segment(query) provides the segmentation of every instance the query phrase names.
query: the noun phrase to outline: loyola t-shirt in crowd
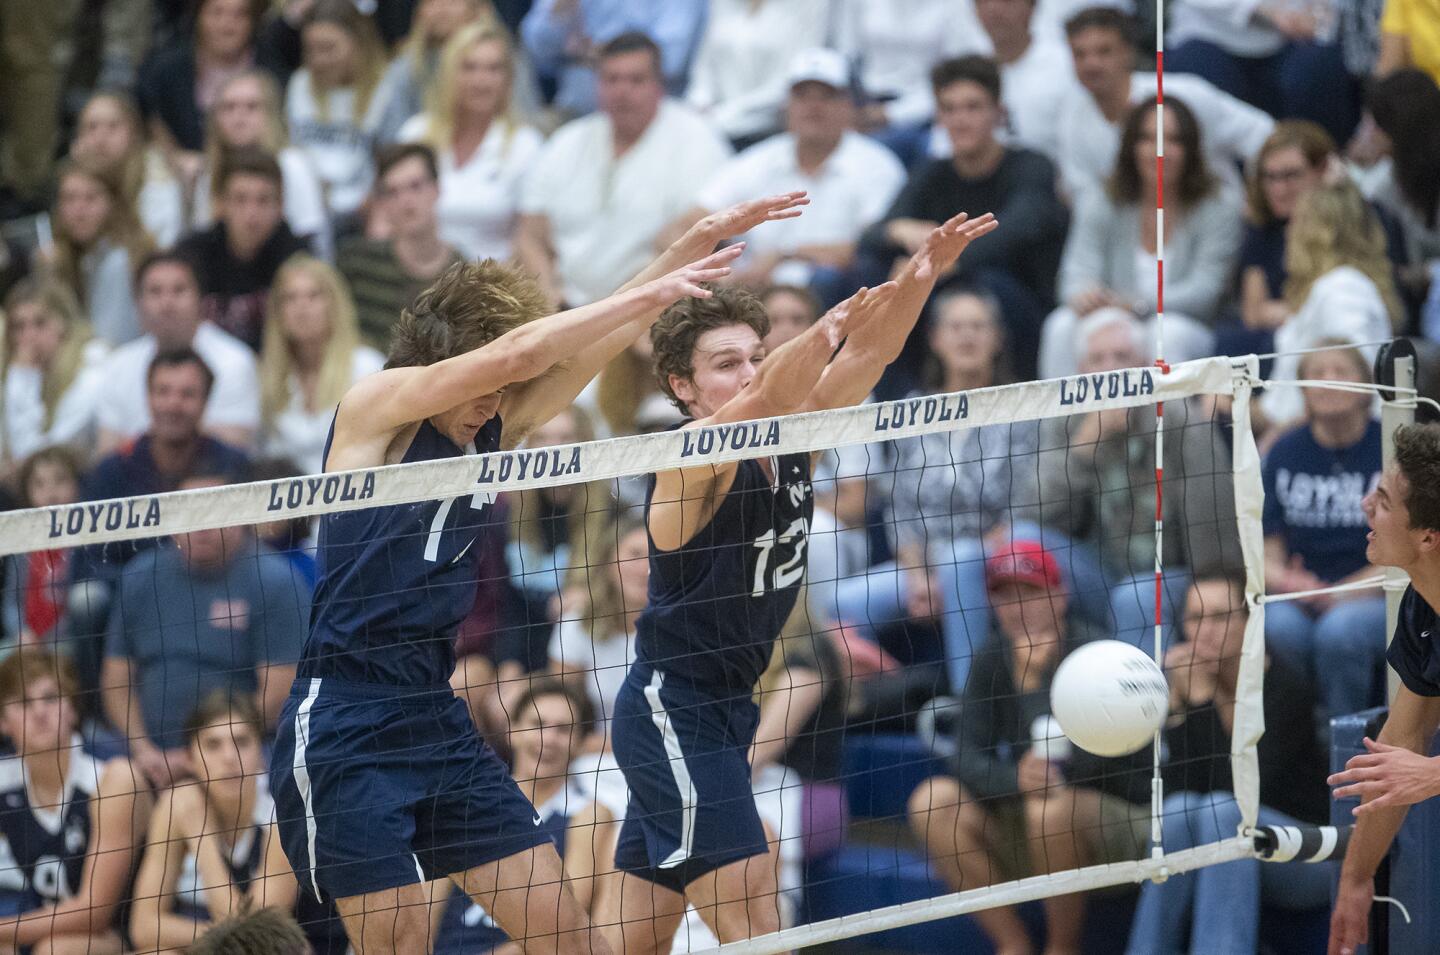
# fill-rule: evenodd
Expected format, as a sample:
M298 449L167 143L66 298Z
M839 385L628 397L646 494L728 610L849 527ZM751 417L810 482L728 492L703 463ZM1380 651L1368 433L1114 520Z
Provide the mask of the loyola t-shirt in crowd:
M1361 500L1378 482L1381 470L1381 431L1379 421L1371 421L1360 440L1347 448L1333 449L1319 446L1309 425L1297 428L1276 442L1262 468L1265 497L1263 520L1265 534L1282 536L1290 553L1299 556L1308 570L1327 582L1335 582L1365 567L1367 526Z

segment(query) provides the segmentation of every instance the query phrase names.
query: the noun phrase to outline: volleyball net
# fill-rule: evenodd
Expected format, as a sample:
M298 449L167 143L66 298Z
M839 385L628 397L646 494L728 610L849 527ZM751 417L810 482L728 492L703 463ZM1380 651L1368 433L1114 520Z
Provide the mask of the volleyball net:
M296 907L316 950L344 951L344 933L306 866L280 852L264 763L310 617L317 517L386 506L415 509L411 546L436 533L435 509L474 508L478 573L462 585L454 692L478 732L502 755L561 851L568 887L597 924L626 911L613 861L621 828L641 809L611 748L617 697L633 659L649 573L643 511L647 474L815 452L809 527L775 527L746 544L757 591L805 581L761 679L731 702L758 705L756 743L742 756L773 863L779 931L725 950L771 953L868 934L871 947L953 952L964 932L1078 931L1088 899L1103 907L1120 887L1256 855L1262 799L1301 825L1322 822L1305 794L1261 792L1257 759L1269 687L1282 687L1294 725L1314 724L1316 703L1265 664L1261 462L1250 421L1257 360L1214 358L1167 367L1124 369L735 424L588 442L574 413L518 450L335 474L300 475L0 514L7 610L24 644L0 669L0 726L15 744L0 768L8 813L48 805L33 779L62 750L70 787L90 801L88 822L68 821L58 848L35 854L55 811L37 808L35 833L6 822L0 896L14 913L82 897L115 907L104 925L140 947L182 947L245 904ZM1100 759L1069 744L1050 718L1049 680L1067 652L1098 639L1122 640L1158 656L1169 680L1171 716L1153 745L1131 756ZM427 891L431 951L471 952L502 944L520 923L437 880ZM706 833L705 773L723 760L670 733L664 759L690 848L723 845L733 834ZM707 595L685 609L686 626L736 634L731 595ZM1278 830L1268 850L1285 858L1333 851L1330 835ZM715 911L688 911L673 950L714 947ZM389 761L432 759L423 734L411 734ZM105 869L123 888L82 880L107 853L130 862ZM723 659L670 660L671 672L723 670ZM1306 744L1323 788L1325 740L1317 729ZM135 781L126 797L113 761L129 755ZM73 701L64 721L41 709L59 693ZM418 830L435 822L422 805L409 807ZM665 701L657 691L656 726L665 734ZM420 599L456 601L453 586ZM359 731L371 747L387 727Z

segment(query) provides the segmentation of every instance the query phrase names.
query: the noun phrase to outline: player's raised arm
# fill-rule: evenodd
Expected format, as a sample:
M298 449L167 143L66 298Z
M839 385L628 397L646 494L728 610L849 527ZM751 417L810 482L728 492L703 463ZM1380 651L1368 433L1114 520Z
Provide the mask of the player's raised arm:
M851 406L864 400L871 392L887 366L898 358L940 276L946 273L971 242L993 230L999 224L991 213L972 219L961 213L932 231L908 262L897 280L898 288L883 317L857 327L804 404L805 411Z
M664 308L656 308L640 313L614 331L587 344L570 360L553 368L549 373L522 386L505 402L506 444L520 441L524 434L566 409L599 372L652 326ZM764 223L798 217L809 200L802 190L743 202L700 219L658 257L620 289L617 294L626 293L704 258L722 241L739 236ZM711 264L721 266L730 264L743 250L743 243L717 252Z

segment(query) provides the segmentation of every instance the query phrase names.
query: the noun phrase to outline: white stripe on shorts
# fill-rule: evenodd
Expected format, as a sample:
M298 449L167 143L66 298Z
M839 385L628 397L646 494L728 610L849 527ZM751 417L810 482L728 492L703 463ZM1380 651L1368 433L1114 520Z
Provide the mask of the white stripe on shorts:
M309 680L309 691L297 710L295 725L295 744L293 762L293 775L305 808L308 852L311 872L312 889L318 901L323 901L318 885L316 873L317 865L316 844L317 832L310 778L305 759L308 739L310 732L310 712L319 694L321 683L319 677Z
M660 691L663 684L662 674L656 669L644 692L651 708L652 720L661 734L682 806L682 820L681 843L677 849L659 863L659 869L672 868L687 860L692 852L695 817L698 798L677 736L661 700Z

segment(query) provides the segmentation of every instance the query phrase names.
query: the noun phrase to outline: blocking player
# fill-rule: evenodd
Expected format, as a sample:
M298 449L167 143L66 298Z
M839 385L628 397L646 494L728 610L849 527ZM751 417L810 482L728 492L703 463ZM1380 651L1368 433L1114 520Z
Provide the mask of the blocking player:
M458 498L324 515L320 523L317 584L310 628L292 693L282 712L270 774L282 843L303 890L334 899L355 949L367 953L423 953L428 940L425 881L449 877L530 952L606 951L561 878L561 863L537 816L496 755L480 741L465 706L450 690L454 634L473 601L479 550L472 546L487 520L490 495L479 491ZM709 296L701 284L726 275L739 246L708 255L718 241L769 220L798 215L803 192L735 206L690 231L622 291L602 302L543 318L543 298L532 280L492 262L453 267L401 315L386 369L355 384L340 402L325 453L325 471L451 458L516 446L535 427L569 405L592 376L648 327L665 307L685 296Z
M1344 771L1329 777L1337 798L1360 796L1362 803L1355 810L1356 823L1343 864L1331 923L1329 955L1351 955L1368 940L1368 918L1374 895L1373 876L1399 830L1410 805L1440 794L1440 759L1425 756L1440 720L1440 617L1434 608L1440 607L1440 425L1404 425L1395 433L1395 460L1363 503L1370 529L1366 556L1371 563L1402 568L1410 577L1386 659L1402 680L1378 740L1365 739L1366 753L1350 758Z
M788 455L660 472L649 481L645 514L651 543L649 603L637 621L637 657L616 700L612 744L632 794L615 855L622 876L618 891L605 894L599 919L616 950L628 955L667 951L688 903L693 904L723 944L779 929L775 865L753 800L747 756L759 714L751 693L770 660L774 642L794 603L804 570L805 542L813 507L810 480L814 454ZM754 295L737 289L720 289L713 297L676 303L650 331L659 385L696 427L852 405L863 400L904 345L938 276L948 270L968 244L997 225L989 214L969 222L963 214L934 230L894 282L856 295L767 357L762 342L769 326L764 307Z

